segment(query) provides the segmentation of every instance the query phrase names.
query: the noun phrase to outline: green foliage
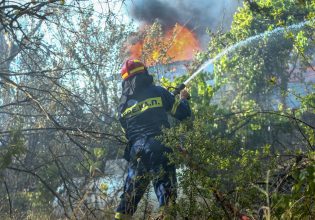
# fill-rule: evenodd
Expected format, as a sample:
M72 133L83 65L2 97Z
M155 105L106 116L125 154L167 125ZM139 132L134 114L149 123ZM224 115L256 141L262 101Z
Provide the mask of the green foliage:
M315 188L315 164L314 151L308 154L303 166L294 165L291 174L294 179L294 183L291 189L290 193L284 194L276 193L272 195L272 200L274 205L273 210L274 215L280 219L289 219L293 218L300 219L306 219L315 216L314 202Z
M221 201L216 198L215 193L220 192L226 201L236 209L249 215L258 216L258 210L262 207L269 207L267 213L273 217L285 216L290 211L295 215L307 217L314 216L314 210L313 206L314 200L314 153L308 150L307 142L312 140L311 136L306 136L307 140L302 141L295 146L283 146L284 136L293 134L296 127L296 123L284 115L270 114L258 114L254 112L236 113L228 114L216 107L212 106L203 111L203 114L196 114L193 121L188 121L165 131L164 138L165 144L174 150L171 160L176 164L180 164L179 181L184 198L180 199L176 208L182 217L202 216L201 219L215 219L219 216L235 217L233 213L226 214ZM297 157L302 156L308 151L307 160L297 161L294 166L291 159L284 163L282 157ZM294 145L298 137L291 137L287 143ZM283 185L291 185L292 191L284 191ZM306 203L298 204L298 201L306 199ZM283 171L285 176L278 179ZM315 131L306 126L304 129ZM311 212L306 212L306 208L310 208ZM303 128L302 124L298 125Z
M272 35L253 42L250 42L233 53L223 57L215 63L215 72L216 86L221 87L224 85L229 89L224 88L226 90L226 96L221 98L220 102L225 104L225 107L231 106L232 107L249 99L255 100L259 108L270 109L273 103L269 101L275 93L280 93L280 102L287 108L286 99L289 79L298 75L293 63L300 62L302 68L309 66L312 61L312 52L314 48L314 43L311 39L314 34L314 28L310 25L296 32L288 29L282 34ZM296 1L284 0L272 1L258 0L250 4L245 2L243 7L235 14L230 32L217 36L211 40L209 49L213 56L228 46L234 44L251 36L280 27L299 23L313 13L315 9L312 1L306 1L302 4ZM226 99L234 99L233 103Z
M174 163L180 164L179 183L184 195L178 202L176 209L181 217L191 219L197 215L202 219L235 218L240 213L245 213L255 219L262 217L266 219L310 219L314 218L314 146L315 142L314 123L314 89L309 89L304 97L289 90L289 81L298 78L303 86L303 74L314 60L314 25L310 24L298 30L286 29L282 34L266 37L237 49L234 53L223 56L215 63L213 76L201 74L192 81L189 88L192 95L191 104L195 118L165 131L164 136L165 144L174 150L174 155L170 156ZM214 35L209 44L210 57L213 57L227 47L256 34L299 23L314 16L315 6L314 1L268 0L256 0L252 5L245 1L244 6L235 14L231 30L226 33ZM301 105L292 110L286 100L289 95L294 96ZM196 62L202 63L208 55L200 54ZM184 80L180 78L175 80L173 87ZM214 80L214 85L210 85L209 80ZM164 80L167 85L172 84Z
M314 91L301 98L301 108L300 110L304 112L307 111L312 112L310 113L315 113L315 93ZM313 90L315 90L315 85L313 85Z
M13 160L18 158L24 154L26 150L24 141L23 136L20 129L19 128L16 130L14 130L10 133L9 138L7 145L0 149L0 170L4 169L9 166L12 162Z
M235 115L229 118L214 117L213 111L209 110L201 115L196 116L193 122L188 122L166 132L165 140L167 145L173 148L176 156L172 158L175 163L184 165L184 171L180 174L180 185L183 189L184 194L188 196L193 194L192 198L196 207L200 205L201 198L205 200L211 200L208 207L203 207L202 215L206 216L207 211L214 211L213 219L218 216L225 216L219 202L214 199L214 192L219 191L225 195L225 199L229 201L237 201L237 209L244 210L252 208L253 200L258 205L264 203L264 196L251 184L265 180L266 171L275 167L276 157L271 153L270 144L262 145L249 145L249 142L243 144L242 136L232 134L237 126L237 122L242 124L242 120ZM201 210L197 209L191 210L192 206L186 207L179 206L179 212L193 212L190 216L200 215ZM251 129L249 124L241 130L251 130L252 134L246 136L253 137L261 132L255 129ZM201 206L207 206L203 202ZM181 145L181 148L176 147Z

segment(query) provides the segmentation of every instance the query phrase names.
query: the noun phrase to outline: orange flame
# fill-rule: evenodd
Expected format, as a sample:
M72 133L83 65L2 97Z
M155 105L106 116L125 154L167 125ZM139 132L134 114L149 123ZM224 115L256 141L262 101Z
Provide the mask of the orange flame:
M184 61L191 60L195 52L200 51L200 45L194 33L187 28L178 24L176 24L172 29L167 31L163 36L155 38L153 37L146 37L142 40L131 46L129 50L131 58L141 59L148 65L154 65L157 63L166 63L178 61Z

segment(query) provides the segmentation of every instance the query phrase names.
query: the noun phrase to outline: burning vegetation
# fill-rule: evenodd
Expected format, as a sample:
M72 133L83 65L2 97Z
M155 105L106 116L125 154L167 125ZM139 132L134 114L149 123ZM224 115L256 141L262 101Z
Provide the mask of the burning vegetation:
M143 60L146 65L150 66L154 65L158 63L163 64L179 61L184 61L191 60L196 52L201 50L199 41L196 36L194 32L186 27L179 24L175 24L175 26L165 31L162 30L161 26L157 21L151 25L144 27L141 35L136 42L130 44L127 49L129 57Z

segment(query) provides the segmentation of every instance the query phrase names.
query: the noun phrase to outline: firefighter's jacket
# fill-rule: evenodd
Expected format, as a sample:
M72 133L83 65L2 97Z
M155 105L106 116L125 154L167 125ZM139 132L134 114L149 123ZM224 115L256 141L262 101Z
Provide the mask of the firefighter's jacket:
M188 104L187 100L176 100L173 94L172 94L162 87L153 85L153 78L147 73L142 73L134 76L123 81L122 86L122 95L120 99L119 111L120 121L126 133L126 136L129 141L129 148L127 147L124 154L124 158L129 161L128 170L121 201L116 211L119 213L132 215L135 212L136 208L150 181L147 177L154 176L153 181L153 185L161 207L167 205L170 199L176 199L176 174L175 165L169 162L167 155L165 153L171 152L171 149L163 145L160 141L155 139L155 136L160 135L163 127L169 128L168 116L168 112L181 121L192 114Z
M168 117L167 113L169 113L177 119L182 120L190 116L191 115L191 111L187 100L181 100L175 99L174 95L164 88L152 84L142 88L140 92L135 93L128 97L124 105L120 110L120 117L119 117L121 124L125 131L127 138L131 144L137 140L146 137L150 137L162 134L161 133L162 127L168 128L170 126L168 121Z

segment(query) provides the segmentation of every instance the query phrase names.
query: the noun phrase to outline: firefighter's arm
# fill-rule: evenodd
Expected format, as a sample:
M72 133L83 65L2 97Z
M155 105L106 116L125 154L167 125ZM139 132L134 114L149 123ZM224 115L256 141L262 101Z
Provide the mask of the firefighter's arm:
M187 99L189 98L189 94L186 90L182 90L180 94L180 99L176 99L174 95L165 89L163 89L163 104L167 111L168 111L172 114L171 115L180 120L186 119L187 118L191 116L191 110Z
M191 116L191 110L189 105L188 98L190 97L189 93L185 90L182 90L180 94L180 99L175 99L175 101L172 108L171 113L174 117L180 120L183 120Z

